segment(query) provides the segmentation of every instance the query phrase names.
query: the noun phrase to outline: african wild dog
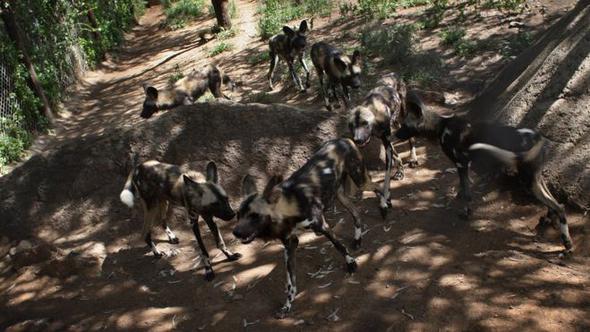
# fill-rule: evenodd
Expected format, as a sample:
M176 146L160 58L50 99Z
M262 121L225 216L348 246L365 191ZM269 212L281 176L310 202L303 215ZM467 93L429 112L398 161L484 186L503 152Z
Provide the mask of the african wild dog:
M191 222L193 231L201 251L205 267L205 280L212 280L214 275L207 250L202 240L198 224L199 216L202 216L214 237L218 248L224 253L228 260L233 261L241 257L240 253L233 253L227 249L222 236L213 219L215 217L228 221L236 215L229 204L227 195L219 183L217 168L214 162L209 162L206 171L206 176L199 172L192 171L182 172L179 166L151 160L133 167L128 177L123 190L120 195L121 202L133 208L135 195L138 195L142 203L144 215L144 221L142 234L145 241L156 257L161 257L161 253L156 247L151 238L151 229L158 224L162 225L171 243L178 244L178 239L167 225L167 220L172 214L171 205L184 207Z
M287 26L282 27L284 34L278 34L270 38L269 43L270 53L270 69L268 74L268 78L270 89L274 90L273 79L274 72L280 58L287 63L294 85L302 91L305 91L309 86L310 73L304 59L306 44L307 46L306 36L308 29L307 21L303 20L300 24L298 29L294 30ZM306 73L306 82L304 86L295 70L294 63L297 59Z
M388 207L390 205L390 198L389 189L392 164L392 159L395 159L397 166L397 171L393 179L403 179L404 175L403 161L392 146L392 126L398 126L400 121L406 117L406 96L407 90L405 84L394 72L383 76L379 82L379 86L371 90L366 96L362 104L350 110L348 116L348 125L355 143L361 147L367 144L373 136L380 139L386 151L386 166L385 177L383 185L383 198L385 201L380 202L380 210L384 218ZM417 164L417 159L415 147L415 138L410 138L411 152L411 157L409 163L410 167L415 167Z
M366 169L360 152L350 139L337 139L325 143L303 166L284 181L281 176L275 176L270 179L262 193L258 193L253 178L248 175L244 178L242 185L243 200L238 212L238 223L232 233L244 243L251 243L256 237L266 241L277 239L283 242L287 273L287 301L277 314L280 319L291 310L291 305L296 295L295 253L298 243L296 231L302 228L310 229L327 237L345 258L348 272L354 272L357 267L356 261L345 246L336 238L324 218L324 209L333 204L335 198L352 214L354 225L354 247L359 248L361 241L361 224L360 215L344 192L345 182L352 181L360 190L377 192Z
M561 239L565 247L563 254L569 254L573 252L573 244L570 236L564 207L557 202L548 189L541 174L541 170L544 161L545 139L537 132L530 129L487 123L471 123L463 117L455 116L442 116L426 109L415 96L408 93L408 98L413 98L415 102L408 105L408 113L400 129L394 134L398 138L404 140L419 134L433 135L438 138L443 151L452 162L456 165L460 181L460 189L458 197L464 199L466 216L471 214L470 203L472 198L469 186L468 172L473 161L477 165L492 160L499 162L518 174L532 190L536 198L548 208L548 214L540 220L538 227L544 227L558 217L560 223Z
M149 118L157 111L171 109L183 105L189 105L193 103L209 89L215 98L224 98L229 99L221 90L221 85L223 84L229 87L233 92L234 88L234 82L217 67L213 65L208 65L199 70L193 69L188 75L167 87L161 91L152 86L144 85L145 94L145 98L142 111L140 115L143 118Z
M313 45L311 49L311 58L319 77L321 91L327 108L331 111L330 99L328 92L324 86L323 78L325 73L328 77L328 89L332 90L334 100L338 100L336 89L337 84L341 86L343 91L343 101L348 109L350 105L350 98L349 88L358 89L361 84L360 78L361 70L361 56L358 50L354 51L352 57L345 56L341 51L326 43L322 42L318 42Z

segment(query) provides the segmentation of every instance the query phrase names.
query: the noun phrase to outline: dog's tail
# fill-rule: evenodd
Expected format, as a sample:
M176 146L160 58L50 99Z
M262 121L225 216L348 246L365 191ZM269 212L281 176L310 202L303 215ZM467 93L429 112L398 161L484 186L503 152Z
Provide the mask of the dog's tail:
M130 208L134 207L134 202L136 189L133 183L133 178L136 172L138 164L138 157L135 153L132 157L132 165L131 170L128 176L124 187L119 196L121 201Z
M479 150L485 150L496 158L503 162L505 164L515 167L519 162L523 162L528 163L538 158L542 152L545 141L541 136L538 140L529 150L521 152L515 152L503 149L490 144L482 143L477 143L470 146L469 149L470 151Z

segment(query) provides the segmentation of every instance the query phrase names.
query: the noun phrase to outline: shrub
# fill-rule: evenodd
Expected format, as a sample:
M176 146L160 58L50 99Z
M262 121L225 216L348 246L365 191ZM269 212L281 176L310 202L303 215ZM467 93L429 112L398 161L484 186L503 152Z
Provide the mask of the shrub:
M326 16L330 15L333 7L333 2L330 0L301 0L300 4L296 4L291 1L277 0L263 0L259 8L260 18L258 25L259 34L263 39L267 39L276 34L281 32L282 26L295 19L301 18L305 15L310 17L319 16Z
M203 14L204 0L180 0L176 1L168 0L162 0L165 10L166 20L166 24L174 29L184 27L188 21Z
M220 42L216 45L214 47L209 53L209 56L212 57L224 52L232 49L232 45L228 43L221 41L223 42Z
M453 27L449 28L443 29L440 35L443 44L452 46L456 44L463 39L466 33L464 29L456 27Z

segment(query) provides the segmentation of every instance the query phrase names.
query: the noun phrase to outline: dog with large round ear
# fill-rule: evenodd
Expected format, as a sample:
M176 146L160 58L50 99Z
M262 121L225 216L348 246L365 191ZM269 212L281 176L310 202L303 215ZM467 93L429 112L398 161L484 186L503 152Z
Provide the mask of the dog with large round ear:
M146 119L150 118L153 114L159 110L158 103L158 99L159 91L155 87L144 84L143 86L145 94L145 98L142 111L140 115L141 117Z

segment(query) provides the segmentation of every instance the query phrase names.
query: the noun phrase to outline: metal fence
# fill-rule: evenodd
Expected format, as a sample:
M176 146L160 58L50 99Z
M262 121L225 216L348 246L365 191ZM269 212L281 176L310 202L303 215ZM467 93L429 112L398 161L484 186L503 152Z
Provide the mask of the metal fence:
M13 83L11 77L10 68L6 65L6 61L0 53L0 134L6 133L8 123L13 114L14 110L18 108L18 100L15 98L11 98L12 86Z

